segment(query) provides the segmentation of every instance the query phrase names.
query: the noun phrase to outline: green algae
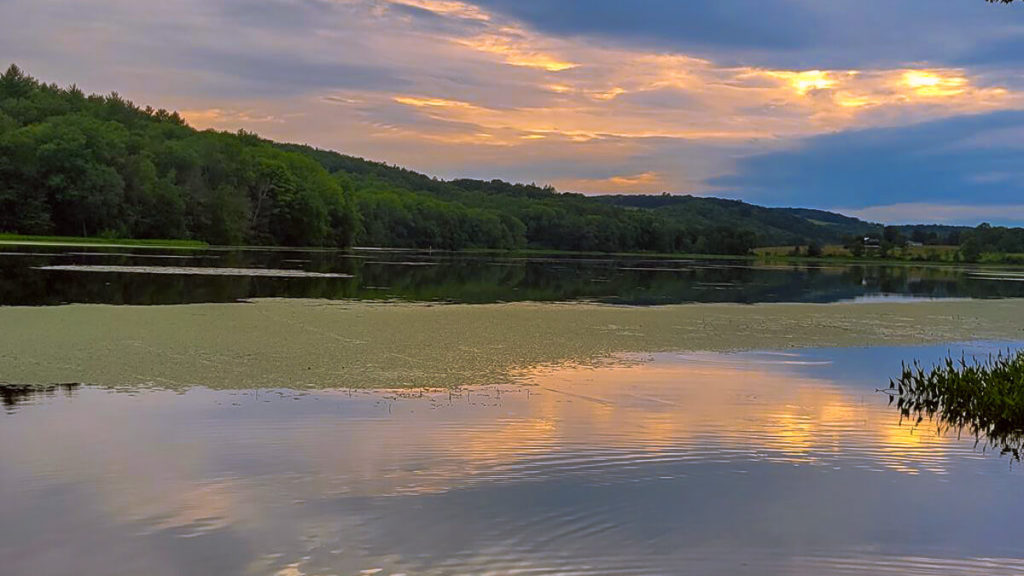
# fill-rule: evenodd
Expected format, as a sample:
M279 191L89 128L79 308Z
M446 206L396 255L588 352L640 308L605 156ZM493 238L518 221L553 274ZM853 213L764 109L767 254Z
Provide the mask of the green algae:
M79 305L40 308L12 307L0 309L0 382L31 384L74 382L129 389L144 386L178 389L199 385L214 388L352 388L453 387L510 382L529 369L552 364L597 365L619 359L623 354L697 350L716 351L810 347L890 345L952 341L1020 339L1024 332L1024 300L849 304L685 305L641 308L586 304L535 304L443 305L294 300L260 300L247 303L141 307L127 306Z

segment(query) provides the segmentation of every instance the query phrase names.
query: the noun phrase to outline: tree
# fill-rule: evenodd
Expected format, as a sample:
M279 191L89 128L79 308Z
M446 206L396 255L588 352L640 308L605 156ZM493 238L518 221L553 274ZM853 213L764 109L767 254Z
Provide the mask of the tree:
M127 134L122 127L83 116L70 115L57 117L40 124L22 128L13 135L14 145L28 148L34 152L13 167L15 181L37 189L46 196L54 228L58 234L81 235L97 234L118 229L118 214L123 204L124 182L118 169L123 161L126 152Z
M977 262L980 258L982 251L981 245L977 239L972 236L963 243L960 248L959 253L964 261L969 262Z
M863 236L855 236L847 240L845 245L846 249L850 251L851 255L858 258L864 255L865 249Z
M883 237L884 241L894 246L902 245L905 241L899 228L895 226L886 226L883 231Z
M11 64L9 68L0 76L0 100L9 99L17 99L28 98L38 86L38 82L24 73L17 65Z
M836 214L813 210L765 208L733 200L667 195L593 198L532 184L514 184L496 180L442 180L397 167L306 146L274 143L247 132L196 131L173 112L140 107L118 95L87 95L75 86L64 88L39 82L13 65L0 76L0 231L34 234L90 235L111 233L131 237L171 237L227 244L348 246L356 242L368 245L452 249L525 247L566 250L746 254L755 246L809 246L808 253L853 236L848 246L855 255L864 253L863 236L880 232L877 226ZM966 232L982 251L1024 251L1024 232L989 226ZM886 228L885 250L900 241L899 228Z

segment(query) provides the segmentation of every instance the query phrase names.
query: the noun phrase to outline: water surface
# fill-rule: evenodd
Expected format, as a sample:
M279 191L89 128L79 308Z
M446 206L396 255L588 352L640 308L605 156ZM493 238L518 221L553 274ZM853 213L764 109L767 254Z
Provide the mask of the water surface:
M878 391L907 359L938 360L949 346L723 354L661 354L603 368L550 367L529 373L529 385L481 386L458 391L260 391L116 392L68 384L39 391L7 387L0 422L0 563L6 576L46 574L257 574L262 575L397 574L1024 574L1019 524L1024 507L1024 478L1019 465L953 434L939 434L932 423L908 426ZM1007 344L966 345L968 355L1006 348Z
M204 250L0 245L0 305L53 305L66 303L167 304L234 301L262 297L428 301L471 303L584 300L616 304L649 305L696 302L833 302L866 299L920 299L1024 297L1024 284L1014 272L931 265L766 264L743 260L656 259L637 257L520 257L384 250L262 250L214 249Z

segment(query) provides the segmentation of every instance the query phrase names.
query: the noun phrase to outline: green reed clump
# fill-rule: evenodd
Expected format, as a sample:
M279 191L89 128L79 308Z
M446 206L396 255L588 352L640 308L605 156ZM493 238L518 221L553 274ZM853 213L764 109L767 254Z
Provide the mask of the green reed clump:
M996 447L1019 461L1024 453L1024 351L1014 353L1000 353L983 361L948 358L938 365L926 370L917 362L909 366L904 363L901 376L890 381L891 403L895 398L902 418L916 418L916 424L920 424L924 419L937 420L940 428L968 431L975 436L978 443L985 442L986 446Z

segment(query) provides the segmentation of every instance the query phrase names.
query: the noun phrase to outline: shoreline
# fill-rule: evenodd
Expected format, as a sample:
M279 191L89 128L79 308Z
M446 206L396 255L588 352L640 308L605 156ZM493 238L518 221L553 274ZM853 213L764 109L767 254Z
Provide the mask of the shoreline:
M793 265L876 266L903 266L1024 269L1024 262L999 259L1002 254L991 254L991 258L973 262L959 262L947 260L931 260L916 258L879 258L843 256L826 256L814 257L757 253L749 254L702 254L686 253L566 251L550 249L480 249L472 248L457 250L418 248L355 246L340 248L304 246L212 245L198 241L182 240L113 239L66 237L22 237L0 234L0 247L7 246L162 249L175 250L246 251L353 252L381 252L439 254L470 256L490 256L510 258L572 258L673 260L738 261L762 265Z
M579 303L444 304L265 299L233 304L197 304L162 306L120 306L81 304L44 308L0 307L0 375L0 383L35 385L72 382L122 389L151 387L181 390L198 385L214 389L443 388L512 383L526 370L557 364L595 366L621 361L621 355L667 352L732 351L1024 340L1024 299L816 304L688 304L646 308Z

